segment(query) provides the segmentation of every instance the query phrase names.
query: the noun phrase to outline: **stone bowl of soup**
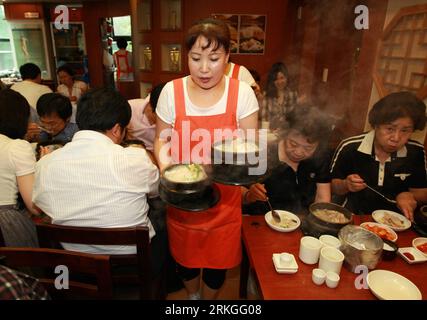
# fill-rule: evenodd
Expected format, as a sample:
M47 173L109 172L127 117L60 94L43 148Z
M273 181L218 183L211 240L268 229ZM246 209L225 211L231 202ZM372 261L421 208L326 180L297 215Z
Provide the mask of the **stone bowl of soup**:
M213 179L217 182L232 185L245 185L257 182L263 178L266 173L256 169L262 168L262 162L265 162L265 168L267 168L266 150L262 150L257 142L240 138L234 138L232 139L225 139L215 142L211 148L211 162Z
M347 209L339 205L332 203L312 203L309 208L309 214L306 219L307 226L310 232L314 236L319 236L324 234L328 234L332 235L336 237L341 228L349 224L353 224L353 214Z
M209 167L204 165L198 164L174 164L164 169L161 174L160 181L161 185L167 190L171 191L174 193L185 194L189 194L203 192L207 187L211 185L211 180L209 177Z

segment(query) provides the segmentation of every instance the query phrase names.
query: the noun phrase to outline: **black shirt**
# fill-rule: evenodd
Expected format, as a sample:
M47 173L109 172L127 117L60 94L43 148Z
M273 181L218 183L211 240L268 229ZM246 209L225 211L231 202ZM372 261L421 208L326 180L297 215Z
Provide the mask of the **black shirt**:
M296 172L289 166L278 159L278 149L277 145L269 149L268 158L268 164L270 173L264 182L269 200L274 209L280 209L289 211L297 214L307 212L309 205L314 202L317 189L316 183L330 183L329 164L330 157L327 152L320 153L316 152L313 157L300 162ZM266 202L257 201L254 203L244 205L242 210L244 214L264 214L270 210Z
M375 131L370 132L343 140L337 148L333 157L331 165L331 172L332 178L344 179L351 174L358 174L367 184L383 194L388 198L394 200L399 193L407 191L411 188L426 188L427 186L424 147L420 143L410 140L403 148L392 154L388 160L382 165L376 158L373 145ZM344 205L355 214L371 214L373 210L384 209L400 212L396 205L386 200L374 192L367 188L358 192L350 192L346 195L346 199Z

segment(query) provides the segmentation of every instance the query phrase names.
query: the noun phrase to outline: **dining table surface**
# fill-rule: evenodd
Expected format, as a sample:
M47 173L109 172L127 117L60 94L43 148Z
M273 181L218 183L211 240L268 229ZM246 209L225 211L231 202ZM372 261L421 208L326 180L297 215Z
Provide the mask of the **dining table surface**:
M308 265L302 262L299 258L300 239L304 236L300 228L290 232L279 232L273 229L267 224L263 215L243 215L242 239L244 252L241 266L240 283L240 296L244 298L247 294L247 285L249 269L254 276L260 298L266 300L368 300L377 299L368 286L366 280L366 273L352 273L344 263L340 273L340 281L337 287L332 289L324 285L316 285L312 280L312 271L318 264ZM427 299L427 263L410 264L398 255L393 260L387 261L381 259L374 270L388 270L404 276L416 285L420 291L423 299ZM282 253L284 252L293 254L298 264L298 271L293 274L279 274L275 269L272 258L273 253ZM413 239L420 236L411 228L405 231L397 232L398 236L396 243L399 247L411 247ZM373 221L371 215L358 216L354 215L354 225L358 225L364 222Z

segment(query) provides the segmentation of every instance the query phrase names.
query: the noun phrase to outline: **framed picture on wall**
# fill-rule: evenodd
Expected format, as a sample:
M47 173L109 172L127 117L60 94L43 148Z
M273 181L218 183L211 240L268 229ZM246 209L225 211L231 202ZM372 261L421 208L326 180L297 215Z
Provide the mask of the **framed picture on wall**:
M239 32L239 53L256 54L264 54L265 50L265 42L266 20L266 15L240 15Z
M266 16L266 15L235 14L234 14L212 14L212 18L223 20L229 26L231 42L230 47L230 53L241 54L264 54L265 50Z
M222 20L228 25L230 32L230 52L233 53L238 53L239 45L238 46L239 36L238 30L239 22L239 17L238 15L230 14L212 14L213 18L217 19Z

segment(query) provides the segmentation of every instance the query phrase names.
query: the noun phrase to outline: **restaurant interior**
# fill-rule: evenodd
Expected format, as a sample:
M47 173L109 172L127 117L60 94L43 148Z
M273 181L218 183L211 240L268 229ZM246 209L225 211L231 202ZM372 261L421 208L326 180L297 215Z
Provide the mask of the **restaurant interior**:
M0 7L0 79L7 88L22 81L18 68L25 63L34 63L41 68L42 83L55 92L60 82L56 70L65 64L73 68L76 79L85 82L88 88L112 87L128 100L147 98L154 87L189 74L185 36L194 21L208 17L219 18L229 23L232 41L230 58L232 62L258 74L260 91L266 90L271 65L280 62L287 66L288 80L300 97L331 117L333 124L328 147L335 150L344 139L372 130L368 115L377 101L394 92L409 91L422 101L427 102L427 0L266 0L260 1L238 0L107 0L47 1L1 0ZM291 213L287 217L297 224L294 228L280 229L270 209L269 215L244 215L242 221L242 262L227 271L225 281L215 298L226 300L322 300L427 299L427 253L418 248L427 242L427 203L419 202L415 211L425 220L410 221L400 214L402 226L390 223L396 212L378 209L376 215L355 215L341 206L311 208L308 219ZM54 248L62 242L89 243L95 240L104 245L137 245L137 256L99 261L87 267L86 271L95 275L99 287L89 294L90 298L112 299L108 294L121 286L125 288L113 299L151 299L186 300L187 293L182 282L165 271L158 283L147 278L148 258L139 251L149 252L148 228L138 228L113 234L86 234L81 230L54 228L37 225L39 244ZM132 67L128 78L121 80L120 67L114 65L113 54L119 49L118 42L125 39ZM19 265L25 253L30 260L44 259L34 253L22 252L19 258L5 249L0 247L6 265ZM112 264L132 261L138 270L130 276L114 276ZM328 222L312 214L317 210L330 210L343 214L344 222ZM363 236L370 248L361 248L351 244L355 234L361 231L349 227L367 223ZM386 229L389 250L385 249L373 220L393 227ZM427 129L413 131L411 138L427 150ZM72 264L72 256L56 258ZM262 116L258 126L269 129ZM228 182L238 187L248 183ZM389 297L386 293L395 291L397 295ZM399 290L391 286L399 282ZM413 228L417 224L422 230ZM357 269L358 264L366 267Z

